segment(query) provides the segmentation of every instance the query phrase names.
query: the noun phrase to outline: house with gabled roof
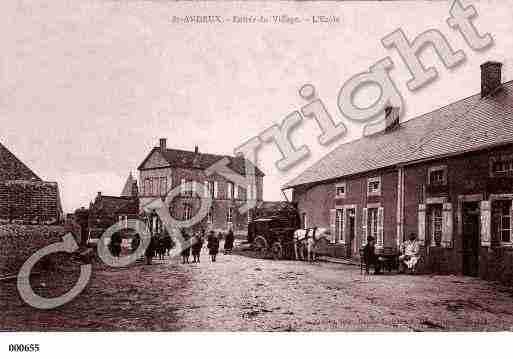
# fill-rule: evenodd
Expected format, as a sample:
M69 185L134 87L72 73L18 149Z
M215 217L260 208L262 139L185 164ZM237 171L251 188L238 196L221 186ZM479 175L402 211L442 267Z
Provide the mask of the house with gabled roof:
M262 201L263 193L263 181L264 173L257 167L253 165L256 178L254 183L245 188L238 185L219 173L206 174L207 169L222 160L228 160L227 167L238 175L245 176L246 168L245 158L224 155L220 155L200 152L198 146L192 151L168 148L166 138L161 138L158 147L153 148L139 166L139 184L140 212L148 211L157 200L165 198L167 194L180 185L182 189L178 195L174 196L170 204L170 214L177 220L190 220L198 211L201 206L201 198L208 196L212 198L212 205L206 217L199 225L206 229L220 230L225 231L231 228L236 231L246 231L250 214L238 212L238 208L249 200ZM160 231L162 227L161 221L155 214L151 214L152 229ZM202 183L205 193L196 193L193 183Z
M44 181L2 144L0 142L0 223L41 224L51 224L58 223L63 218L63 214L58 185L56 182L52 182Z
M501 83L501 63L487 62L481 65L481 92L405 122L399 122L398 111L386 108L385 127L383 131L341 145L283 187L293 190L293 200L297 203L304 226L330 226L334 235L331 251L345 257L358 257L368 235L373 235L377 240L378 249L397 249L402 241L411 233L416 233L422 244L422 266L425 271L462 274L513 282L513 82Z

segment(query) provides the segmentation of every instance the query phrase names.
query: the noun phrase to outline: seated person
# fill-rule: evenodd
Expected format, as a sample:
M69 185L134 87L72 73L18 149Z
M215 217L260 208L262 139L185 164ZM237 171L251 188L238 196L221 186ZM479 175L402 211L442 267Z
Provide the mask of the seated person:
M399 260L400 272L403 273L405 272L406 268L413 273L415 272L417 263L420 258L420 244L416 237L415 233L410 233L408 240L404 241L400 249L401 255L399 256Z
M372 236L367 236L367 243L364 248L363 253L363 260L366 266L366 273L369 274L369 267L372 266L374 267L374 274L381 274L381 263L378 257L375 253L375 247L376 239Z

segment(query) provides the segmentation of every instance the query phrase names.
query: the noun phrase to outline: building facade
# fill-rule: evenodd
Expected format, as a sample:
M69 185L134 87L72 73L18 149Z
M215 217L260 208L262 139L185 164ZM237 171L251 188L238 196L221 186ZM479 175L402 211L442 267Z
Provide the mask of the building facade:
M239 175L245 176L245 158L209 154L199 152L197 145L194 151L187 151L167 148L167 139L161 139L158 147L153 148L138 168L139 172L139 185L140 212L151 211L153 203L159 200L164 200L167 194L177 187L181 188L169 203L170 214L174 219L182 221L189 220L195 216L201 206L202 198L209 197L213 200L207 216L197 224L208 229L227 231L230 227L235 231L246 231L249 213L239 213L238 208L249 200L262 201L263 193L263 172L254 166L256 178L255 182L245 188L239 186L222 174L216 172L207 174L206 169L221 160L227 159L229 168ZM162 224L156 215L152 215L152 229L160 230Z
M513 283L513 217L512 213L513 187L513 82L501 83L501 63L487 62L481 66L481 92L477 94L406 122L399 123L396 111L386 110L385 129L380 132L340 146L318 163L283 187L293 189L293 199L297 204L304 225L331 227L333 236L329 251L332 256L357 257L369 234L377 238L377 247L397 249L400 243L411 233L416 233L422 244L421 270L430 272L464 274Z
M44 181L30 169L11 152L0 143L0 223L37 224L55 224L60 222L63 218L63 214L59 192L58 184L55 182Z

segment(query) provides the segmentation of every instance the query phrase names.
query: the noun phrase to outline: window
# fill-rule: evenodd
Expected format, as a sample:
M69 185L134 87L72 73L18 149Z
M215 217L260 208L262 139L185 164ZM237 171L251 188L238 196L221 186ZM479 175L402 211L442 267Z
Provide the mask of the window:
M227 213L227 221L228 223L232 223L233 221L233 208L231 207L229 207Z
M145 195L151 195L151 190L152 186L151 183L151 179L147 178L144 181L144 191L143 191Z
M212 208L210 208L207 214L207 222L211 224L213 223L213 212Z
M307 216L306 212L303 212L301 216L301 221L303 229L309 228L307 226Z
M227 198L229 199L233 199L235 198L234 187L234 183L232 182L227 182Z
M498 161L494 163L494 172L498 174L502 174L506 175L512 172L513 172L513 160L506 160L502 161Z
M339 198L344 198L346 194L346 184L344 183L338 183L340 184L336 184L336 197Z
M183 220L190 220L192 217L192 205L189 203L185 203L184 205Z
M367 195L381 195L381 178L379 177L374 177L376 178L372 178L368 179L367 190Z
M167 178L165 177L161 177L160 180L160 194L164 196L165 195L167 194Z
M378 237L378 208L368 208L368 214L367 223L368 235L373 236L376 240Z
M336 236L335 240L336 242L340 242L342 241L343 233L343 223L344 219L343 212L344 214L343 209L337 209L336 212L336 224L335 222L336 228Z
M214 198L214 181L209 181L205 184L207 185L207 189L208 193L211 198Z
M193 181L189 181L185 179L182 179L181 182L181 192L182 196L187 197L192 197L193 193L193 188L194 184Z
M439 246L441 245L442 238L443 218L442 212L443 210L442 204L435 204L429 206L429 212L428 216L429 226L429 238L432 245Z
M254 186L255 185L252 184L248 185L247 190L247 194L246 196L248 200L253 200L254 198Z
M438 166L429 168L428 173L428 184L433 185L446 185L447 183L447 166L443 165L445 166Z
M500 201L495 201L495 209L498 216L498 237L502 243L511 243L511 201L502 200Z

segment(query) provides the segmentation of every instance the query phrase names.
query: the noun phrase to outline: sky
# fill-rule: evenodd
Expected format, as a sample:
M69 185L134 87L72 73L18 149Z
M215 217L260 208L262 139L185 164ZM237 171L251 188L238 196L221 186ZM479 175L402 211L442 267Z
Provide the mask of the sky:
M391 75L405 102L403 121L479 92L480 88L480 64L488 60L502 61L504 82L513 79L513 7L509 2L493 1L461 1L465 5L474 4L479 15L473 22L481 34L488 32L494 39L494 45L481 53L470 49L460 34L446 24L451 3L443 1L359 2L187 2L161 1L13 1L0 3L0 141L45 180L58 182L65 212L71 212L81 206L87 206L97 193L119 195L130 171L136 176L138 166L161 137L165 137L169 147L192 150L198 144L200 152L232 154L234 149L307 104L297 93L303 84L311 83L337 123L344 122L348 129L348 134L328 146L318 144L320 130L315 121L306 119L289 135L295 146L308 145L311 157L283 172L274 165L282 156L273 143L264 145L258 155L258 165L265 173L264 200L283 200L280 187L342 143L362 136L362 126L343 117L337 107L337 95L347 80L388 55L395 63ZM423 50L420 57L427 66L436 66L439 75L437 80L413 93L405 85L411 76L397 52L383 47L380 39L399 28L411 39L429 29L437 29L445 35L452 47L465 51L466 61L452 70L446 69L430 47ZM340 17L337 24L234 24L176 24L171 19L183 15L260 16L286 15L307 18L320 15ZM371 104L380 93L370 87L354 99L359 105Z

